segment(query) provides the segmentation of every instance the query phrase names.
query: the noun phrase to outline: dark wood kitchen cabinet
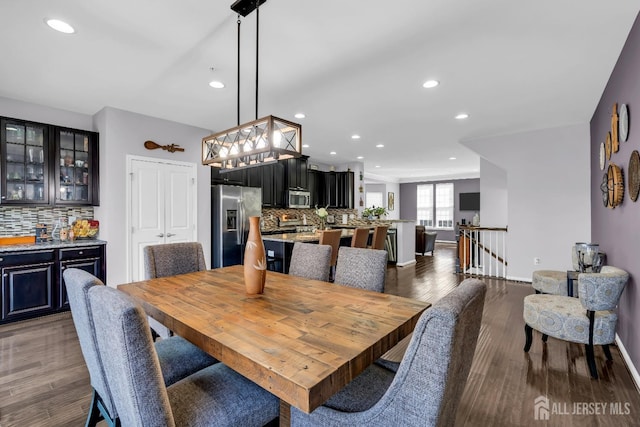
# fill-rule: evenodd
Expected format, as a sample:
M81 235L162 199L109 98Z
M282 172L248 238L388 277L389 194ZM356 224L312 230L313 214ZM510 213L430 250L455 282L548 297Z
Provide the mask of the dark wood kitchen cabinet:
M326 206L334 208L354 209L354 175L352 171L342 172L323 172L315 170L308 170L308 178L309 190L311 194L311 205Z
M211 184L223 184L234 185L247 186L247 175L248 173L246 169L232 170L221 172L220 168L211 167Z
M354 209L354 173L349 171L347 172L337 172L337 180L336 184L337 188L337 207L341 208L350 209Z
M310 193L310 207L321 206L325 206L324 201L323 186L324 172L308 169L308 189Z
M95 246L67 248L59 249L59 278L58 303L57 307L62 309L67 308L69 304L67 294L66 287L63 276L64 271L68 268L76 268L84 270L104 281L106 274L106 267L104 251L104 246L97 245Z
M263 207L280 208L286 207L285 167L282 162L276 162L260 167L262 170L262 194L263 198L262 203Z
M323 176L323 188L324 200L322 204L331 208L338 208L338 197L337 176L337 172L325 172Z
M74 205L99 205L98 164L98 157L97 134L93 132L83 131L73 129L56 127L54 131L55 139L55 172L54 204L59 205L69 204Z
M99 205L98 144L98 133L74 129L10 118L0 117L0 203L4 205Z
M2 314L0 322L23 319L54 312L56 307L55 294L55 249L49 249L13 254L0 254L0 261L2 280Z
M308 190L308 156L301 156L303 157L289 159L285 160L286 164L287 186L288 189L304 190Z
M96 242L95 244L78 246L71 243L56 246L55 244L30 245L34 248L0 252L0 269L2 276L2 283L0 296L1 308L0 324L49 314L69 309L67 294L62 274L66 268L79 268L87 271L104 281L106 280L105 242Z
M285 207L285 165L281 162L271 162L258 167L249 168L245 170L245 180L243 185L261 188L262 192L262 207L278 208Z

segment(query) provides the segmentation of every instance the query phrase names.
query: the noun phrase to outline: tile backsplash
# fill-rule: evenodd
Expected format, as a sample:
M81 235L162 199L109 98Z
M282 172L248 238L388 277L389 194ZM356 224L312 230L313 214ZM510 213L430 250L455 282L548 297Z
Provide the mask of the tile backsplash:
M275 228L278 224L277 217L281 217L286 214L301 220L305 214L306 216L308 225L316 226L320 226L320 219L315 213L315 209L288 209L262 208L263 229L268 229ZM354 226L369 226L385 221L370 221L361 217L356 209L340 209L328 208L328 214L334 216L336 224L342 224L342 215L346 214L354 217L348 219L347 225Z
M76 207L59 206L55 207L0 207L0 237L35 235L35 227L38 223L46 225L49 234L50 234L57 220L60 219L68 223L68 216L74 216L80 219L93 219L94 212L92 207Z

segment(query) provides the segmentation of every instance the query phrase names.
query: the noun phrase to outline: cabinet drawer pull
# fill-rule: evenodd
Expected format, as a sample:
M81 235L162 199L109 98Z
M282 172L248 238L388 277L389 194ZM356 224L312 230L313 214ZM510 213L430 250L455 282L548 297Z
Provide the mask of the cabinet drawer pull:
M167 237L171 237L177 235L173 233L169 233L168 232Z
M164 233L161 233L156 236L158 237L164 237Z
M79 251L78 254L82 255L83 253L83 251Z

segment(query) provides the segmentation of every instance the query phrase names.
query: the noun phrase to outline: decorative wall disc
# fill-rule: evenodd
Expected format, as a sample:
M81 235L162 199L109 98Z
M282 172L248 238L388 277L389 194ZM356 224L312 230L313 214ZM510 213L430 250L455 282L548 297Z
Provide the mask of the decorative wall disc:
M628 108L626 104L621 104L620 108L619 121L619 126L618 124L619 132L619 138L621 142L626 142L628 137L629 127L629 121Z
M630 157L628 169L628 190L630 199L634 202L637 201L640 190L640 155L638 151L634 150Z
M617 103L614 103L612 110L611 123L611 133L612 151L613 153L618 152L619 148L618 131L618 120L617 107Z
M607 183L609 206L610 208L614 208L621 204L623 200L624 192L624 181L622 171L620 167L613 163L611 163L608 168L607 177L608 175Z
M602 195L602 199L604 206L605 207L609 207L608 188L608 172L603 173L603 178L600 187Z

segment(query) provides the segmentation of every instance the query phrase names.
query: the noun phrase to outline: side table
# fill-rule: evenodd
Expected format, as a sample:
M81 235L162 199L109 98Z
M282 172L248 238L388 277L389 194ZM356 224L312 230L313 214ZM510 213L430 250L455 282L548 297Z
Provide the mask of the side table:
M580 273L579 271L571 270L567 270L567 292L568 296L574 296L573 290L573 286L575 281L578 280L578 276Z

